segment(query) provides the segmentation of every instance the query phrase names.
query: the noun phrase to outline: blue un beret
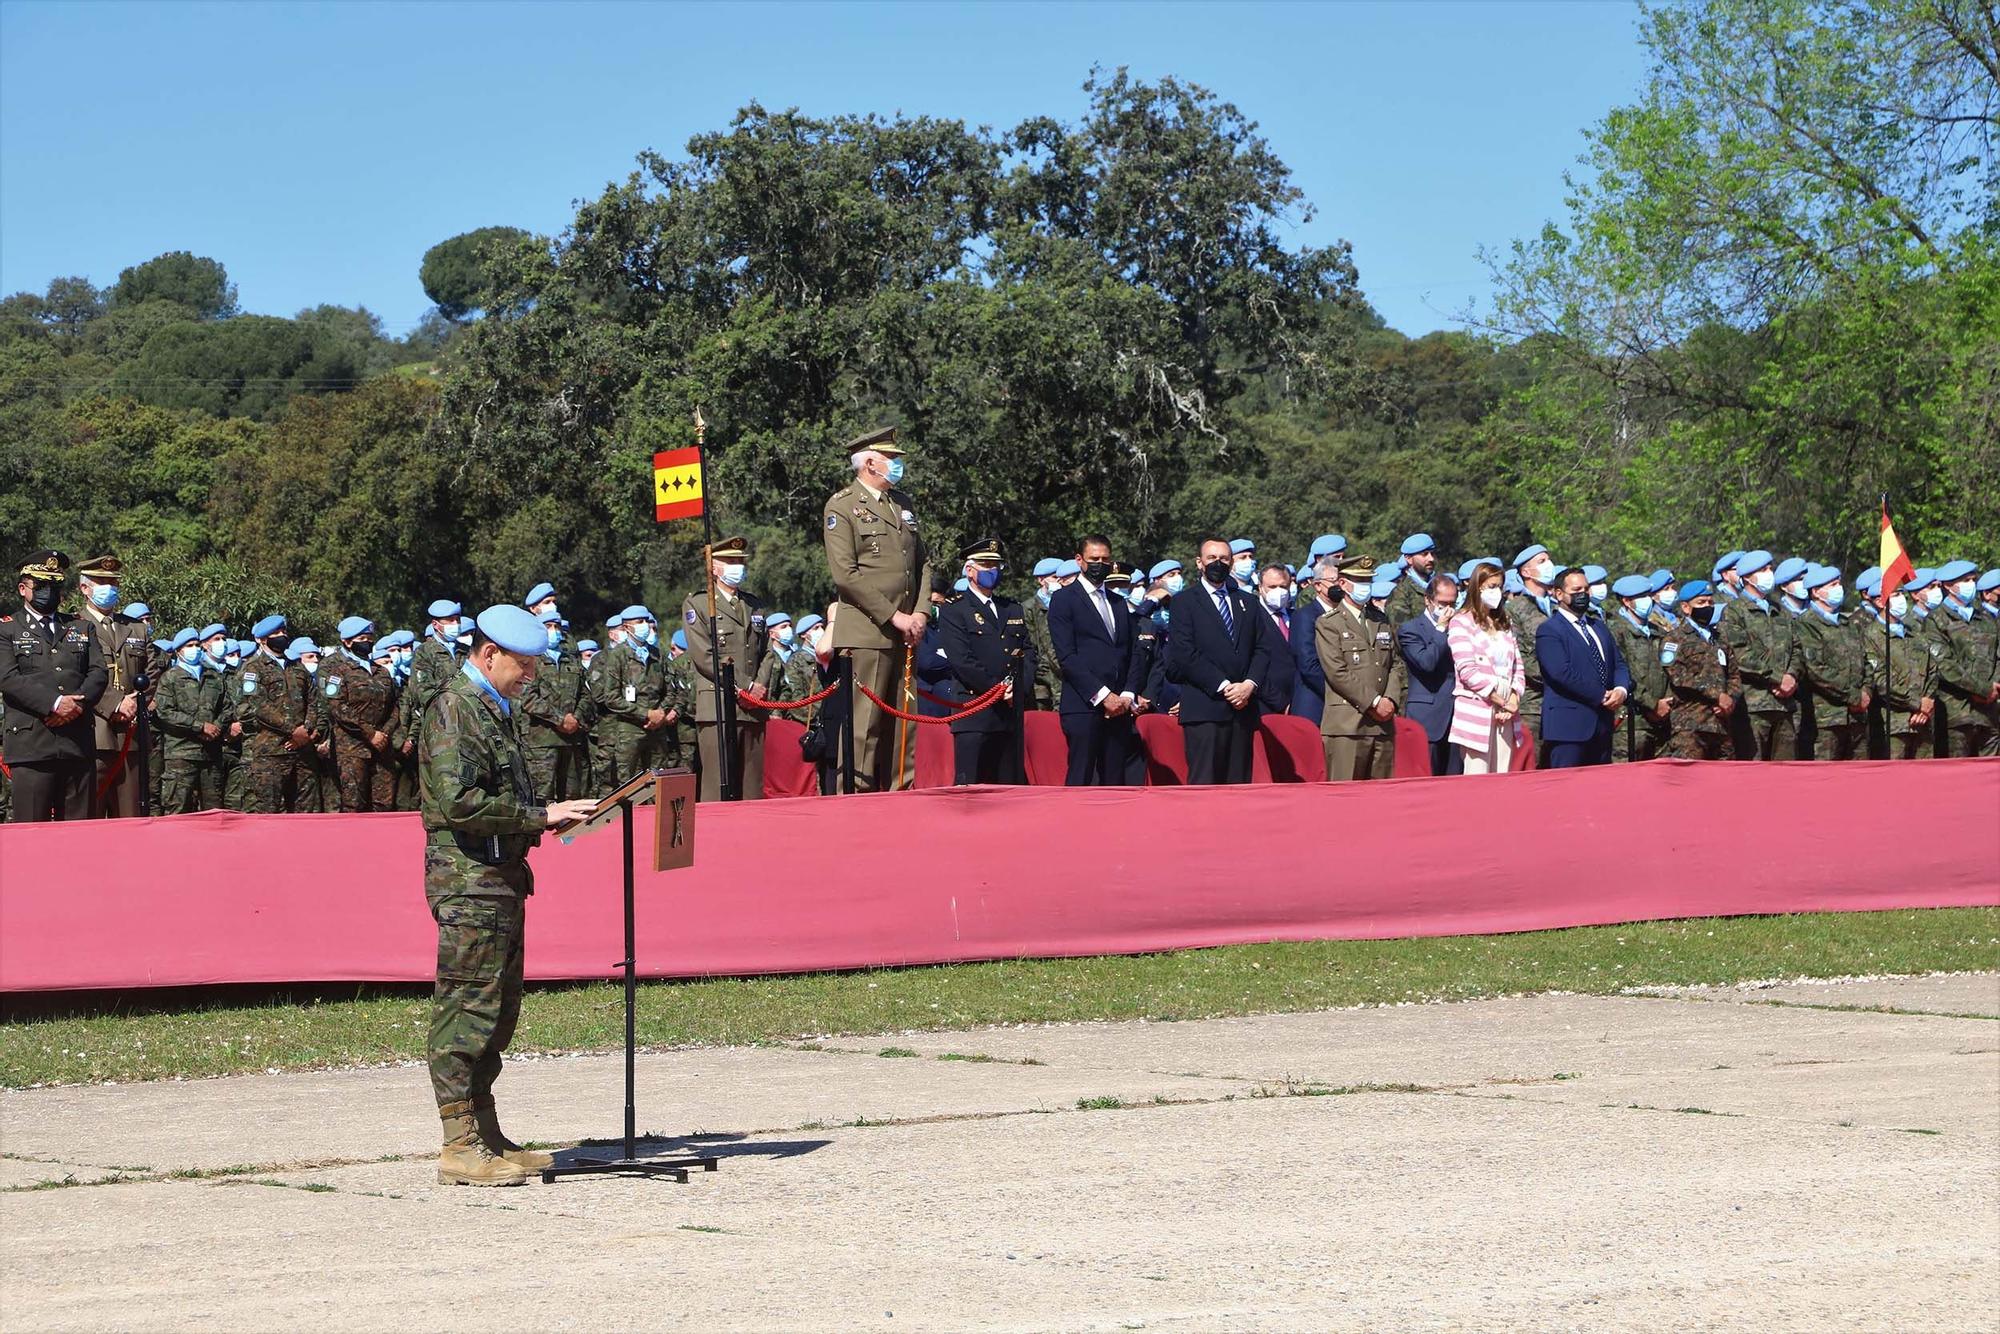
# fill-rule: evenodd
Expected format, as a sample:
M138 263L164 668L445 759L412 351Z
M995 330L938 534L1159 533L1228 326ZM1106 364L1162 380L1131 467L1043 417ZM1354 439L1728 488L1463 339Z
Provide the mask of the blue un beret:
M1060 564L1055 572L1058 577L1070 577L1079 576L1081 572L1081 564L1074 559L1066 559Z
M795 629L802 634L824 623L823 618L816 614L808 613L797 621Z
M1316 559L1321 556L1344 551L1346 543L1343 535L1328 533L1315 538L1309 549L1309 559Z
M576 648L579 653L590 652L595 652L599 646L596 640L589 639L584 639L577 643Z
M2000 588L2000 567L1983 573L1976 582L1976 591L1981 592L1990 591L1995 588Z
M203 628L199 633L199 637L204 641L218 635L227 635L226 627L221 623L211 623Z
M507 604L498 604L481 611L474 622L484 636L506 651L519 654L541 654L548 648L547 634L541 622L523 607Z
M1548 554L1548 549L1543 544L1533 544L1521 550L1515 557L1511 564L1511 569L1518 570L1537 556Z
M302 637L291 642L286 649L285 656L290 661L299 661L306 653L319 654L321 650L310 637Z
M1056 557L1044 557L1037 561L1033 569L1033 577L1037 579L1048 577L1056 573L1061 563Z
M1712 594L1712 588L1708 581L1693 578L1682 585L1680 589L1682 601L1689 601L1695 598Z
M1608 575L1606 568L1596 564L1587 564L1581 567L1590 585L1605 581Z
M151 610L148 604L142 601L128 604L123 610L122 614L128 619L136 621L150 616Z
M1748 576L1773 563L1773 554L1767 550L1757 549L1742 554L1735 563L1735 570L1740 575Z
M1232 556L1255 552L1256 548L1254 541L1245 538L1230 539L1229 548Z
M1779 585L1787 584L1805 574L1810 568L1809 563L1801 558L1794 556L1781 561L1774 572L1774 582Z
M788 614L781 611L774 611L766 614L765 619L766 627L791 624L793 619Z
M1900 591L1909 592L1917 592L1927 588L1936 582L1934 570L1926 567L1920 567L1914 571L1914 577L1903 585Z
M267 637L288 626L287 619L281 614L271 614L261 619L252 626L252 636L259 639Z
M555 591L551 583L542 582L537 584L531 589L523 600L522 605L530 607L543 600L554 596Z
M1655 591L1675 582L1674 572L1667 568L1661 568L1652 572L1649 578L1651 586Z
M1408 556L1433 550L1435 546L1433 539L1427 533L1415 533L1406 538L1401 545L1400 551L1402 555Z
M1183 570L1182 562L1171 559L1166 559L1156 563L1148 572L1148 581L1163 579L1168 574Z
M374 626L373 621L358 615L350 615L339 622L336 628L336 634L339 639L346 640L373 630Z
M458 602L447 599L438 599L429 604L427 612L429 619L444 619L462 614L462 607Z
M1525 593L1525 586L1518 571L1510 569L1503 575L1503 589L1505 593L1521 594Z
M1937 569L1936 578L1938 582L1947 584L1956 582L1966 577L1977 573L1977 565L1972 561L1960 559L1951 561Z
M192 627L185 627L174 635L169 644L169 651L176 652L190 643L196 642L199 638L197 633Z
M650 611L642 604L635 604L625 608L619 614L619 620L626 622L639 621L652 622L656 619Z
M678 629L672 633L670 640L671 644L684 650L688 648L688 643L685 631Z
M1717 560L1712 568L1711 579L1719 579L1724 572L1734 569L1738 563L1746 553L1740 550L1731 550L1723 555Z
M1808 592L1841 580L1841 573L1838 568L1830 566L1816 566L1809 570L1805 578L1805 586Z
M1635 598L1649 595L1652 591L1652 584L1648 575L1630 574L1621 577L1612 585L1611 592L1619 598Z

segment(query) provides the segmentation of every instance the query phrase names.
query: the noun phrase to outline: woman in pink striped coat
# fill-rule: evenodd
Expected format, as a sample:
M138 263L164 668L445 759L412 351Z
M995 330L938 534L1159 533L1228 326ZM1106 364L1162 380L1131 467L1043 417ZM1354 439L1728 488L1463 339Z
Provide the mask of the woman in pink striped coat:
M1472 571L1464 604L1446 628L1455 673L1453 721L1448 739L1461 750L1464 774L1508 772L1515 750L1522 744L1518 714L1526 680L1517 640L1500 607L1503 592L1502 573L1497 565L1482 563Z

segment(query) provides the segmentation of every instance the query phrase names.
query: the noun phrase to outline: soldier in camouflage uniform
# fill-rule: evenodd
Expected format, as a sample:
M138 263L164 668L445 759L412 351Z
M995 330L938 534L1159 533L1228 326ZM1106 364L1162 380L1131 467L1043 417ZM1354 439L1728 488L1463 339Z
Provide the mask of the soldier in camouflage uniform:
M1741 681L1711 625L1714 610L1712 595L1705 581L1691 580L1681 592L1682 615L1674 632L1662 637L1659 657L1671 683L1674 706L1670 715L1670 732L1663 755L1671 758L1721 760L1731 757L1729 716L1736 707Z
M599 777L599 786L606 793L645 769L675 766L668 749L669 731L678 719L673 680L661 655L655 620L647 608L635 605L622 613L626 639L617 649L601 654L594 664L593 699L602 721L598 724L606 739L607 772Z
M1872 700L1864 631L1841 617L1839 610L1845 599L1838 569L1817 566L1806 575L1809 609L1793 623L1803 663L1802 693L1814 703L1815 721L1813 758L1824 760L1866 759L1868 743L1868 713Z
M1741 706L1748 713L1749 737L1755 747L1755 757L1764 761L1795 759L1798 723L1797 688L1803 665L1792 619L1772 606L1768 596L1774 584L1771 552L1758 550L1746 554L1736 568L1746 578L1739 599L1732 604L1723 622L1723 641L1744 685Z
M337 626L341 649L324 657L318 676L334 726L332 756L337 777L339 809L350 814L394 810L394 772L389 763L390 731L395 725L396 686L387 671L378 671L372 662L375 634L373 623L360 616L349 616Z
M1537 752L1537 767L1545 767L1549 749L1541 736L1541 716L1544 687L1536 649L1536 634L1551 613L1553 593L1550 584L1559 571L1544 545L1534 544L1517 553L1512 566L1526 592L1507 598L1505 612L1516 639L1525 675L1526 689L1522 696L1519 718L1535 740Z
M1937 582L1945 588L1945 597L1929 618L1934 638L1943 650L1938 658L1939 684L1938 705L1949 756L1963 757L1993 753L2000 726L2000 668L1996 668L1992 622L1981 609L1975 585L1978 571L1973 562L1958 560L1937 569Z
M253 811L246 753L247 738L253 726L248 701L242 696L240 676L246 646L232 639L224 656L224 698L228 721L224 739L225 775L223 793L223 808L238 812ZM254 651L254 644L246 647Z
M1632 684L1625 707L1632 721L1619 720L1613 726L1612 749L1614 762L1651 759L1665 753L1669 744L1674 695L1671 680L1662 659L1662 647L1652 628L1653 601L1649 576L1629 575L1622 577L1610 588L1617 610L1605 620L1608 629L1626 663Z
M518 708L522 721L523 742L536 791L553 800L586 795L585 775L578 761L582 753L576 742L584 736L585 698L584 672L577 658L563 644L560 612L552 605L549 613L540 617L548 643L535 679L521 692Z
M409 675L404 687L411 696L411 735L416 736L420 730L422 712L432 698L456 677L461 664L462 641L469 633L459 602L448 599L437 599L427 609L430 620L425 634L412 653Z
M553 1160L546 1154L523 1149L504 1136L491 1093L517 1023L522 993L524 906L533 884L526 856L544 830L588 812L590 800L544 804L534 790L511 702L534 677L548 643L542 625L522 607L499 606L482 613L462 670L433 697L425 709L419 744L420 806L426 835L424 889L438 932L438 953L427 1058L445 1136L437 1177L442 1184L516 1185Z
M1870 634L1864 639L1874 691L1883 704L1887 722L1889 759L1914 759L1929 755L1937 685L1937 657L1941 655L1935 644L1909 630L1902 620L1908 613L1908 596L1899 592L1889 598L1889 639Z
M259 650L244 661L238 678L239 708L246 722L245 758L252 811L269 814L317 811L319 804L316 768L312 761L312 748L320 739L312 730L318 711L312 680L297 662L286 662L282 655L289 642L287 619L278 615L264 618L252 628Z
M170 642L175 664L164 673L156 694L156 721L165 737L161 814L175 814L219 808L221 799L221 741L225 728L222 672L209 668L199 640L192 629L183 629Z
M1396 577L1396 587L1385 605L1384 611L1391 623L1398 626L1425 613L1429 600L1429 583L1435 571L1436 551L1432 538L1427 533L1416 533L1405 539L1401 546L1402 570Z
M1040 585L1035 597L1024 606L1029 642L1037 660L1033 696L1033 709L1056 712L1060 705L1061 684L1060 665L1055 652L1048 622L1048 601L1055 589L1061 585L1064 562L1045 557L1033 570Z

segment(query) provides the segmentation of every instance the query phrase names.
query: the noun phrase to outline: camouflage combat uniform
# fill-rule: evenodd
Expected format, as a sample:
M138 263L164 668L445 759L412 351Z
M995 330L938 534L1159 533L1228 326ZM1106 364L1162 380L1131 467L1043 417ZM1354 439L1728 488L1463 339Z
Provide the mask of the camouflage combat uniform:
M1872 687L1884 706L1888 738L1888 759L1911 759L1924 757L1930 753L1931 725L1913 726L1910 716L1920 708L1923 700L1936 698L1938 649L1931 640L1911 631L1889 643L1872 634L1865 639Z
M1797 681L1804 673L1793 618L1767 602L1747 595L1732 605L1723 622L1723 642L1744 684L1740 710L1746 712L1750 739L1755 748L1755 759L1786 760L1795 758L1798 729L1797 695L1782 700L1774 693L1787 673Z
M214 724L226 731L227 708L223 696L223 673L203 667L196 676L177 663L164 673L156 694L156 724L164 735L161 814L176 814L220 808L222 795L222 741L203 736L203 725Z
M1814 759L1843 760L1867 758L1867 711L1859 707L1870 683L1864 634L1852 621L1831 621L1814 609L1794 622L1804 668L1800 694L1809 696L1815 706Z
M1670 740L1672 713L1666 721L1653 716L1661 700L1673 695L1671 680L1661 660L1661 645L1650 624L1638 627L1621 609L1604 620L1626 664L1632 683L1625 709L1632 716L1629 724L1622 717L1612 731L1613 761L1648 760L1665 753ZM1627 741L1628 729L1636 744L1636 755Z
M1996 667L1994 621L1975 606L1970 621L1962 619L1946 604L1930 617L1935 642L1943 648L1938 658L1939 689L1938 704L1950 756L1961 757L1996 753L1995 742L2000 726L2000 702L1985 699L1996 680L2000 680L2000 667Z
M598 776L598 787L606 793L646 768L677 766L680 761L678 724L670 723L648 730L644 724L650 709L674 710L685 706L675 700L677 675L671 673L662 653L656 648L646 649L646 659L641 661L637 648L629 639L593 661L593 700L601 719L599 726L605 738L606 772Z
M1532 595L1520 594L1506 599L1505 612L1514 633L1524 673L1526 686L1521 698L1520 719L1535 740L1539 768L1546 761L1547 747L1541 736L1541 713L1544 687L1536 649L1536 632L1549 617Z
M581 729L586 716L584 672L575 654L564 648L553 660L545 653L536 677L523 691L515 707L521 719L522 736L535 789L547 802L588 795L582 743L586 735ZM580 730L572 734L560 731L560 724L566 714L574 717Z
M534 791L514 717L462 672L430 700L418 744L420 806L425 832L425 894L440 937L427 1054L435 1097L441 1108L488 1098L518 1020L523 980L523 911L534 882L526 859L546 824L546 810Z
M324 736L311 736L303 746L288 746L295 728L303 726L310 733L318 718L312 679L298 663L288 664L261 651L245 660L236 682L245 728L245 761L251 810L268 814L318 811L320 800L317 771L311 747Z
M395 775L386 746L377 750L370 738L379 731L387 739L395 724L396 686L388 671L378 670L341 649L323 655L318 676L333 724L332 758L337 781L339 810L351 813L394 810Z
M1740 679L1719 640L1683 618L1677 632L1663 637L1661 644L1661 662L1667 674L1675 703L1669 718L1670 729L1663 755L1674 758L1716 760L1728 758L1730 749L1730 724L1715 711L1725 697L1734 697L1740 691Z
M1037 710L1055 711L1059 708L1061 688L1060 663L1055 653L1046 610L1038 597L1024 604L1029 639L1036 661L1033 708Z

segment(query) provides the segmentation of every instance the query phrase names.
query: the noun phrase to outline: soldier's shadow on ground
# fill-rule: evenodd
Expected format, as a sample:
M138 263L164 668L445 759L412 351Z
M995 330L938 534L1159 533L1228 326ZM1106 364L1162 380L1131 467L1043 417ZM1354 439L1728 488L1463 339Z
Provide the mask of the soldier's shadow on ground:
M803 1156L829 1145L833 1141L826 1139L779 1140L762 1139L754 1140L741 1132L713 1132L678 1136L648 1134L637 1137L634 1142L634 1155L643 1158L653 1158L698 1155L720 1159L761 1157L775 1159ZM552 1151L558 1166L621 1154L625 1142L621 1139L589 1139L570 1149Z

